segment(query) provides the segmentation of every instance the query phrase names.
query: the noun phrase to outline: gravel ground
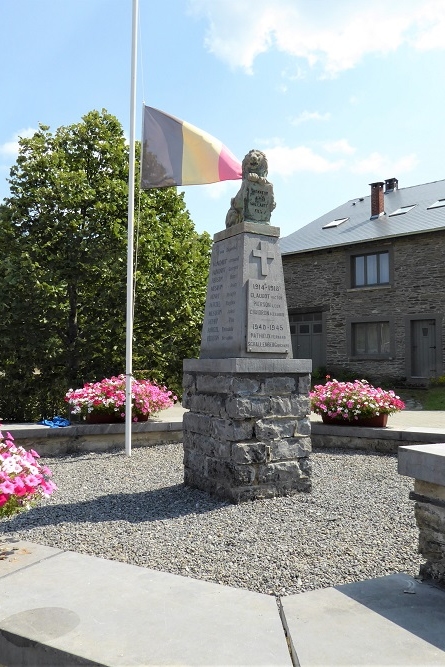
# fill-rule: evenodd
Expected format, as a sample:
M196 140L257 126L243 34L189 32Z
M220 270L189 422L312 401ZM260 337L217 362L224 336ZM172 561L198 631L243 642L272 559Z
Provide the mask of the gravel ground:
M313 452L313 493L234 505L216 500L199 491L184 487L182 483L182 445L173 444L146 448L134 448L130 459L120 452L41 459L51 469L59 491L39 506L10 519L0 520L0 530L6 536L106 558L269 594L284 595L401 572L417 576L421 560L417 553L418 532L414 521L414 503L407 498L414 482L397 474L397 457L333 449Z

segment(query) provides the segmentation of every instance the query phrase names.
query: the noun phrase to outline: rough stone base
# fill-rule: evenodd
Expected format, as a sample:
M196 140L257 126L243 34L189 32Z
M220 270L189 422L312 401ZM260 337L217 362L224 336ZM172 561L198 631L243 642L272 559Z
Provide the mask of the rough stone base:
M445 586L445 486L415 480L414 492L409 497L422 502L415 502L415 516L419 531L419 553L428 560L420 568L420 575L424 578L433 580Z
M235 503L311 490L309 454L311 450L309 413L310 361L232 358L184 360L183 406L190 410L183 417L184 480L186 484Z

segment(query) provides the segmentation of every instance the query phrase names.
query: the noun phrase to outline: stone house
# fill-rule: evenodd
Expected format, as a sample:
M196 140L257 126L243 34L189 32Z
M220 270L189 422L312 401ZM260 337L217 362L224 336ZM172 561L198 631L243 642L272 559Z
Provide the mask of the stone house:
M443 375L445 359L445 180L399 189L397 179L393 178L372 184L370 195L351 200L280 240L294 358L312 358L313 369L326 368L330 374L344 372L359 378L365 377L374 382L391 381L425 384L429 378Z

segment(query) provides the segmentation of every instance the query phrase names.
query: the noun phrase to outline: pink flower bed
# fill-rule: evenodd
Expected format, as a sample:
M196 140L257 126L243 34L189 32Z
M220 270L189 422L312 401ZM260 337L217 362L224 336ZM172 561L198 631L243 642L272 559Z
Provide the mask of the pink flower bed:
M73 414L87 414L94 411L98 412L117 413L120 417L125 417L125 405L126 399L125 392L126 378L124 374L110 378L106 378L99 382L84 384L83 388L68 391L65 397L71 408ZM151 415L172 406L177 399L166 387L162 387L149 380L134 380L132 384L132 420L136 422L141 415Z
M23 509L28 509L38 500L45 497L49 497L57 487L50 479L52 474L48 467L40 465L37 460L40 456L33 450L27 451L22 447L15 445L12 435L8 432L4 436L0 429L0 517L9 516Z
M316 385L310 394L311 408L313 412L333 418L342 419L350 421L365 417L372 417L384 414L390 415L405 408L403 401L393 392L374 387L365 380L356 380L352 382L340 382L334 379L323 385Z

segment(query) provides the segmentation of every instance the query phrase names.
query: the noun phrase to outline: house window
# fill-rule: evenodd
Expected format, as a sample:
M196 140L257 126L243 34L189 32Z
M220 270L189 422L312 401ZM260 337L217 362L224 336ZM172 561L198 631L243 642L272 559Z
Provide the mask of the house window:
M352 342L352 354L355 356L381 355L390 355L390 326L389 321L375 321L373 322L360 322L351 324Z
M401 207L389 214L389 217L394 216L401 215L407 213L411 210L417 205L415 204L411 205L407 205Z
M323 226L322 229L325 229L337 227L343 223L349 220L349 217L346 217L342 218L336 219Z
M358 255L352 257L352 287L358 287L385 284L389 284L389 251L384 251L370 254Z
M427 210L443 207L445 206L445 199L439 199L434 203L427 207Z

